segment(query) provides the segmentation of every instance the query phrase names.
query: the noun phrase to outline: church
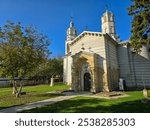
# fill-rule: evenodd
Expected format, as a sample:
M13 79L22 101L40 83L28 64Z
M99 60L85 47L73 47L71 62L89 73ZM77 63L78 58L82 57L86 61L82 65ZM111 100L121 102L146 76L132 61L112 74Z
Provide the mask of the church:
M121 79L124 81L124 87L126 87L126 90L130 90L142 88L150 88L150 45L143 46L140 54L136 54L131 46L129 41L121 41L116 33L114 14L106 9L106 12L102 15L101 20L101 24L102 32L83 31L81 34L77 35L77 31L72 20L70 23L70 27L67 30L67 38L65 44L65 50L64 65L63 72L64 70L63 80L66 85L71 85L71 89L78 92L87 91L94 93L105 91L107 92L119 89L119 83Z

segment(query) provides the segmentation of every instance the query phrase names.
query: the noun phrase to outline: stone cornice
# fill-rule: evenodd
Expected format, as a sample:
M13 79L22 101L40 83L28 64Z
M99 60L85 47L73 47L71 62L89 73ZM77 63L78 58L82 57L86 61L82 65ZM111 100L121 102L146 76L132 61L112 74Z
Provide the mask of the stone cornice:
M120 42L117 44L122 46L125 45L130 45L130 41L127 40L125 41Z
M85 51L81 51L75 54L71 56L74 57L76 57L74 56L85 54L85 55L94 56L96 54L94 53L93 53Z
M106 33L107 34L104 34L105 39L106 38L116 45L118 45L118 42L113 39L110 35Z
M72 41L71 42L70 44L73 45L74 44L85 36L87 35L88 36L100 36L100 37L104 34L100 32L95 32L85 31L83 32L79 35Z

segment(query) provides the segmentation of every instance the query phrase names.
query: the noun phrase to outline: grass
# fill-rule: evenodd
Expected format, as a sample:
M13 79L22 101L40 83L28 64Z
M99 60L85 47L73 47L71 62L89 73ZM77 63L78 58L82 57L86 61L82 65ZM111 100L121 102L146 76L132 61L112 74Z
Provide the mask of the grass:
M0 109L2 109L18 105L21 105L33 102L42 100L58 96L62 95L61 94L57 94L49 93L47 92L62 90L66 90L70 87L62 84L57 84L59 85L54 85L56 86L51 87L48 85L43 85L33 86L23 87L23 92L26 92L26 95L22 95L20 98L16 98L15 95L12 95L12 88L0 88Z
M49 105L39 108L32 109L24 112L41 113L149 113L150 111L150 98L148 98L148 103L142 103L141 101L143 98L142 91L131 91L125 93L131 96L117 99L102 99L98 98L82 97L77 97L67 100L55 103L56 104ZM150 95L150 90L149 93Z

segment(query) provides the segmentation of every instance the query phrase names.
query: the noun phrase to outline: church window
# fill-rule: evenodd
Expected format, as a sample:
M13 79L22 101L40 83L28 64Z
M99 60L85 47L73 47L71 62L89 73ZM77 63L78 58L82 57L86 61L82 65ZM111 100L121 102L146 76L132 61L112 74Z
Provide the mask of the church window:
M111 26L110 28L110 32L112 35L113 31L113 26Z
M113 15L109 15L111 16L109 18L112 23L113 20Z
M106 22L106 16L104 16L104 22Z
M111 20L109 21L113 21L113 20L111 15L109 19Z
M71 52L70 51L70 47L68 43L67 45L67 53Z

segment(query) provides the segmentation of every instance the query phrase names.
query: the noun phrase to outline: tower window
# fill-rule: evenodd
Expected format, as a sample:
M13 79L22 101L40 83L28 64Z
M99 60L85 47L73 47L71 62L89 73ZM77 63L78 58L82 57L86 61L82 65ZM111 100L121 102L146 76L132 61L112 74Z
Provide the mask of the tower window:
M106 22L106 16L104 16L104 22Z
M67 53L71 52L70 51L70 47L68 43L67 45Z
M113 21L113 17L111 15L110 17L110 21Z
M110 33L113 34L114 33L113 30L113 26L111 26L110 29Z
M112 33L112 25L110 28L110 33Z

